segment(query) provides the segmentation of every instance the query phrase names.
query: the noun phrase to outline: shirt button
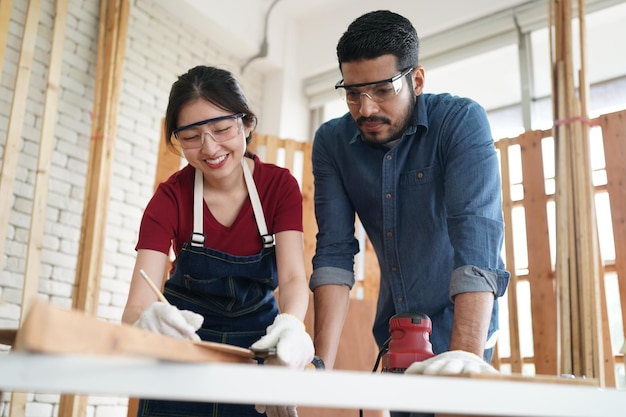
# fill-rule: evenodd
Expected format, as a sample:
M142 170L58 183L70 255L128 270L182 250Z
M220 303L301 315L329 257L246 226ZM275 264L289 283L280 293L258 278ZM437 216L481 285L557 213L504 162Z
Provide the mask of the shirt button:
M386 155L386 159L389 161L392 160L393 157L390 155Z
M393 237L393 232L391 231L389 231L386 233L386 237L389 238Z
M397 300L397 302L403 302L404 301L403 297L398 297Z
M392 198L392 197L390 193L387 193L385 196L386 199L389 200Z
M423 172L418 172L417 174L417 178L419 179L423 179L424 175Z
M397 267L393 266L390 268L391 272L395 272L397 271Z

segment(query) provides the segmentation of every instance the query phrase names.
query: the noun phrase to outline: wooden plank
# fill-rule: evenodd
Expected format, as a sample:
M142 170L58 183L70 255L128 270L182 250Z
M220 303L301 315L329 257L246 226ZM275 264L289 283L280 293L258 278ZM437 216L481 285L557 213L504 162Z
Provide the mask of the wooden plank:
M557 346L556 341L556 309L554 283L550 254L547 215L547 198L545 192L545 180L542 162L541 143L541 135L537 132L527 132L520 137L521 154L524 188L525 192L524 201L527 236L529 280L531 291L532 325L534 346L535 370L537 374L556 375L557 368L556 361Z
M101 356L141 356L181 362L213 362L256 363L250 350L225 344L206 342L195 342L177 339L124 324L118 324L102 320L78 310L65 310L37 300L32 306L23 325L18 331L14 350L54 354Z
M511 372L522 373L523 362L521 356L521 348L519 328L518 299L517 287L518 283L514 253L514 248L513 227L505 227L505 238L504 238L506 258L506 265L507 269L510 273L510 279L507 291L508 314L510 357ZM503 213L505 225L513 225L513 215L512 217L513 206L511 196L511 186L509 156L507 141L498 141L500 154L503 204ZM494 358L493 365L496 366L499 358Z
M26 13L26 17L20 52L17 65L17 71L9 116L6 139L3 153L2 168L0 172L0 219L0 253L5 253L5 245L11 207L13 200L13 190L15 181L17 162L19 156L23 125L29 86L29 82L34 55L38 24L41 7L41 0L30 0Z
M158 150L154 186L155 192L159 184L165 181L174 173L180 169L181 163L181 155L173 152L166 144L165 131L165 119L162 119L160 138ZM173 141L174 144L178 150L177 141Z
M264 160L268 163L277 164L277 157L279 145L279 139L275 136L266 135L266 139L265 146L265 155Z
M103 56L99 56L98 73L105 73L98 78L102 78L102 92L97 95L100 99L95 105L94 122L91 145L85 204L83 215L83 231L79 253L77 281L77 294L73 305L95 313L99 288L99 277L102 261L102 248L100 244L103 240L109 194L111 170L113 160L119 92L122 84L121 77L128 22L129 7L128 0L108 1L105 15L100 17L106 21L104 47L105 51Z
M33 207L31 215L25 262L24 284L21 307L22 312L29 310L31 302L37 294L41 267L41 255L43 242L51 162L55 139L57 115L57 108L63 59L63 53L68 5L68 0L57 0L54 21L47 81L47 86L44 99L42 122L39 144L40 144L33 195Z
M619 296L621 303L621 311L624 334L626 334L626 165L623 161L626 161L626 110L603 116L598 120L602 130L605 156L605 166L607 177L607 191L609 195L615 251L615 270L618 278Z
M294 171L294 167L295 153L297 149L297 142L292 139L286 139L283 141L284 157L284 162L283 166L288 169L289 169L291 173L295 175Z
M92 132L83 213L81 238L79 244L79 256L77 261L76 290L73 300L74 307L95 315L97 307L100 285L100 275L103 259L103 249L101 244L104 240L111 176L115 145L115 139L120 90L122 85L122 74L130 9L129 0L101 0L96 76ZM62 395L59 405L59 415L66 417L76 417L85 415L87 404L87 396Z
M466 373L454 375L460 378L465 378L481 380L504 381L526 382L533 383L538 383L564 385L598 386L598 382L592 379L586 378L578 378L564 377L553 375L539 375L531 376L519 374L487 374Z
M4 149L2 168L0 175L0 193L3 197L0 201L0 253L5 253L4 247L9 220L10 210L13 199L8 197L13 195L15 176L23 127L23 123L28 93L31 68L34 57L36 39L41 6L41 0L30 0L27 9L15 83L8 125L7 136ZM24 417L26 408L27 398L25 393L13 393L11 397L9 417ZM32 292L32 288L24 282L24 292ZM24 319L21 313L20 322ZM3 8L8 6L3 4Z
M102 262L102 248L101 244L104 240L109 195L111 171L113 164L119 93L122 84L121 77L125 47L129 8L128 0L103 1L101 21L107 26L99 33L105 35L105 40L100 45L104 45L104 54L98 57L97 79L102 79L102 83L96 87L99 100L94 103L94 123L92 129L92 135L83 213L83 222L77 267L77 289L73 307L90 312L95 313L97 306L99 287L99 279Z
M12 7L12 0L0 0L0 80L1 80L3 69L4 58L8 39L9 25Z
M581 36L577 48L581 50L582 62L578 73L581 85L576 89L574 77L574 49L572 31L572 2L555 1L550 11L554 11L554 19L550 18L555 33L554 52L552 56L553 72L553 102L555 106L555 142L558 147L557 192L557 230L564 234L557 233L557 279L559 291L562 367L561 371L595 378L604 384L603 347L599 282L600 278L599 253L594 207L594 196L591 179L586 108L587 89L584 73L585 66L584 39L584 7L580 9L579 22Z
M567 219L572 218L569 212L571 205L568 200L571 196L568 185L568 180L570 159L567 154L567 148L565 140L566 134L564 125L554 125L555 169L555 200L556 222L556 275L558 302L558 317L563 319L559 320L558 331L560 348L559 353L558 373L575 374L573 354L571 347L573 343L573 339L577 335L572 331L578 327L567 320L570 318L574 319L571 312L572 306L570 299L570 267L575 268L575 265L570 265L570 240L572 223ZM565 97L558 93L563 87L561 64L555 62L553 66L553 82L555 90L553 91L555 116L564 106Z
M612 349L612 345L610 342L610 329L607 304L605 282L605 274L603 268L600 273L599 290L601 309L601 326L600 331L603 336L602 350L603 349L602 355L603 361L602 366L604 371L598 375L603 378L603 382L602 386L616 388L615 358Z

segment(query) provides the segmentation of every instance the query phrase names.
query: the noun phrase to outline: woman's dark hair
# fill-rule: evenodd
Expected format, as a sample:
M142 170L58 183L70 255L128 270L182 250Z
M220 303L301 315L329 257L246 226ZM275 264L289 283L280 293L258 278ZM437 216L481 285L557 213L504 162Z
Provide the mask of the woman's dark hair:
M183 106L196 99L201 98L226 111L237 113L243 113L247 114L242 120L247 127L253 126L251 132L256 126L256 117L250 108L239 84L231 72L221 69L208 66L196 66L178 78L171 88L165 117L166 143L169 149L175 149L172 142L173 132L177 127L178 116ZM246 138L246 142L250 143L252 133Z
M374 59L384 55L393 54L397 59L397 70L418 66L419 39L415 28L407 18L387 10L379 10L367 13L359 17L350 24L338 43L336 50L340 70L343 62L352 62L365 59Z

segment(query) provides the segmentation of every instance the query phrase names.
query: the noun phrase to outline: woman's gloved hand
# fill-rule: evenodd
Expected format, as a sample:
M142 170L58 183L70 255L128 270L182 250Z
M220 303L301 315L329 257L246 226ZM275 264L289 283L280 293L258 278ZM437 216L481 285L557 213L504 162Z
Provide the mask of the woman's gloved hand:
M500 374L497 370L477 355L469 352L458 350L444 352L426 360L419 362L415 362L406 369L405 374L439 375L468 373L489 374Z
M174 306L157 301L146 308L141 314L139 318L134 324L134 326L140 328L172 337L180 339L189 339L195 341L201 341L196 332L201 326L204 320L203 316L188 310L180 310Z
M299 370L303 369L313 360L314 354L314 347L311 338L305 330L304 323L295 316L288 314L279 314L275 319L272 325L268 326L265 335L250 347L253 350L263 350L276 348L276 356L278 360L278 364ZM272 359L267 361L271 363Z
M257 412L261 414L266 413L267 417L298 417L297 410L296 406L274 406L256 405L255 408Z

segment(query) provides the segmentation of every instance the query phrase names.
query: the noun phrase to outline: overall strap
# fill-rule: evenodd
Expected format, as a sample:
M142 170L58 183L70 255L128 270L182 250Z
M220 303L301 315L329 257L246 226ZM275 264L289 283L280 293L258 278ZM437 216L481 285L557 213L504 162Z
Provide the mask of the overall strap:
M274 243L274 236L268 233L266 222L257 190L251 173L247 163L243 157L241 161L243 169L244 177L253 209L258 228L264 248L272 247Z
M190 243L192 246L201 247L204 245L205 240L205 236L203 232L203 173L197 169L195 170L194 191L194 203L193 226L193 230Z
M241 161L245 181L253 209L255 218L262 242L264 248L268 248L274 245L274 236L268 233L266 222L257 190L251 173L244 157ZM204 246L205 237L203 230L203 175L201 171L196 169L195 173L194 190L194 211L193 230L190 245L200 247Z

